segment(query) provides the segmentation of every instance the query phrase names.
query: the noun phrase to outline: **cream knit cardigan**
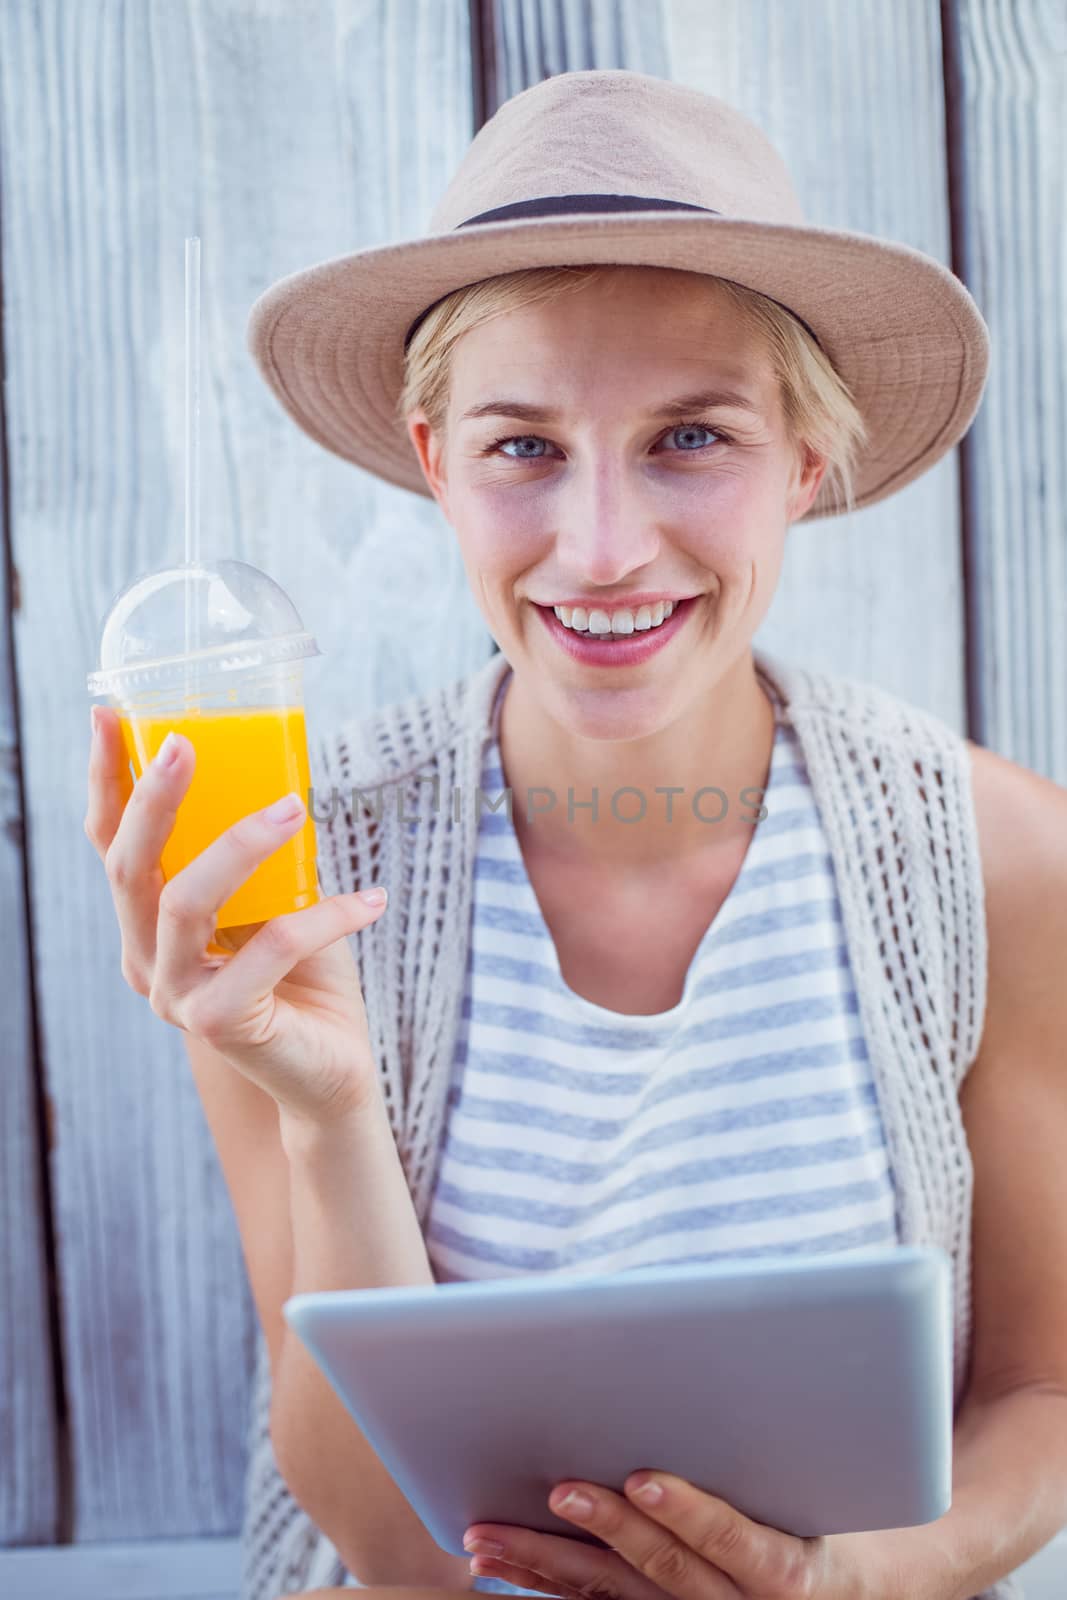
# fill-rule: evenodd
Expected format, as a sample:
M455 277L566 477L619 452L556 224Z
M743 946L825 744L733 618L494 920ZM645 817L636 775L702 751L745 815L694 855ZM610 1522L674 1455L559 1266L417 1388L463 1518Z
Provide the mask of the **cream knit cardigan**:
M965 740L935 716L863 681L794 666L754 647L754 667L776 692L799 738L835 870L848 948L898 1196L901 1243L940 1245L952 1259L954 1289L953 1394L957 1407L966 1388L971 1335L970 1236L973 1172L957 1095L978 1048L985 1014L987 969L986 908ZM444 1127L444 1111L466 974L482 763L493 699L509 662L498 652L467 677L349 723L313 750L311 769L321 884L328 895L383 882L391 893L387 910L374 926L352 937L385 1102L420 1226L425 1230ZM313 1585L342 1582L346 1572L333 1546L294 1501L277 1471L268 1431L270 1369L259 1330L246 1494L241 1600L266 1600ZM1009 1577L976 1600L1022 1600L1019 1580Z

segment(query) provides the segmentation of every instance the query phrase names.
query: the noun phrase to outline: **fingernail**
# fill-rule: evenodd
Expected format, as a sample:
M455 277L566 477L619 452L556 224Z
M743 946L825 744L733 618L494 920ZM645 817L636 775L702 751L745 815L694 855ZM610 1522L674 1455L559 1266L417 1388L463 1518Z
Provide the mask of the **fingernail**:
M590 1516L594 1508L592 1499L583 1493L572 1490L558 1503L555 1509L565 1512L569 1515L580 1519Z
M387 898L387 890L380 885L363 891L357 891L359 897L367 904L376 906L384 904Z
M293 820L303 809L301 799L295 792L287 795L264 810L262 814L266 820L277 823L283 823Z
M475 1555L498 1556L504 1554L504 1545L498 1541L476 1538L468 1540L464 1538L464 1546L466 1551Z
M155 765L161 769L166 769L173 765L179 753L179 747L176 734L170 730L162 743L155 759Z

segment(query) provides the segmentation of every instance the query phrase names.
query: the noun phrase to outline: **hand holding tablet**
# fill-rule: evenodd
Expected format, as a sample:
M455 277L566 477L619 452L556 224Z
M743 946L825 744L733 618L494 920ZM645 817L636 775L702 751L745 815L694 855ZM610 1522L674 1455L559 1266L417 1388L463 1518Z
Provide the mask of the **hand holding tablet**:
M802 1539L748 1519L734 1508L681 1479L665 1473L637 1473L628 1478L621 1495L597 1485L563 1483L553 1493L550 1504L563 1517L577 1514L556 1502L571 1488L581 1487L592 1497L592 1510L576 1520L599 1534L609 1548L593 1548L574 1539L498 1524L476 1524L471 1535L504 1541L495 1558L472 1556L471 1568L476 1584L503 1582L522 1594L613 1595L619 1600L661 1600L665 1594L683 1600L718 1600L727 1593L739 1600L787 1600L798 1595L818 1595L820 1600L856 1600L856 1596L931 1596L935 1564L928 1551L902 1552L895 1532L871 1532ZM652 1480L663 1491L653 1506L641 1497L642 1480ZM482 1548L465 1540L470 1551Z
M638 1268L615 1274L555 1274L424 1286L324 1292L291 1296L283 1311L432 1536L448 1553L463 1554L463 1532L474 1523L518 1527L607 1549L606 1540L548 1509L549 1494L566 1479L602 1486L625 1501L624 1484L639 1468L675 1476L769 1529L804 1537L910 1526L933 1521L951 1507L952 1384L949 1258L935 1247L885 1247L836 1254Z

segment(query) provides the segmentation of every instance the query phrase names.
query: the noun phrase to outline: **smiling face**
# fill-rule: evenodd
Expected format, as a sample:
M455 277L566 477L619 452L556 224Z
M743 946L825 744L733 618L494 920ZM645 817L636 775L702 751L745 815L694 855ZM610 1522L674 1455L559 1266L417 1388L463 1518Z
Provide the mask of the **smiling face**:
M432 435L423 412L412 413L407 427L429 485L458 539L469 583L492 635L544 708L591 738L634 737L665 725L741 657L770 605L780 572L787 529L813 502L825 465L808 456L803 463L787 437L777 382L761 334L743 322L711 278L657 268L620 268L608 277L548 302L501 314L463 334L454 349L444 440ZM553 602L613 612L658 597L687 598L656 647L651 628L622 643L583 644L552 615Z

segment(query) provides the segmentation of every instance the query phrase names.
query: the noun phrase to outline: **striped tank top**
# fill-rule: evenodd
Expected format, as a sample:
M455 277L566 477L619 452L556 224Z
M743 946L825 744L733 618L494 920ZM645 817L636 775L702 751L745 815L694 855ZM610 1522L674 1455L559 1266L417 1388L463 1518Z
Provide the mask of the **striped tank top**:
M853 983L832 864L797 737L770 684L776 728L764 807L736 881L697 947L677 1006L655 1015L618 1014L577 994L565 982L506 808L481 810L476 857L470 950L442 1147L424 1238L438 1282L549 1272L616 1272L644 1266L858 1249L898 1242L896 1194ZM508 672L498 692L482 767L482 788L493 803L505 788L497 732ZM483 1575L472 1586L489 1592L536 1594Z

